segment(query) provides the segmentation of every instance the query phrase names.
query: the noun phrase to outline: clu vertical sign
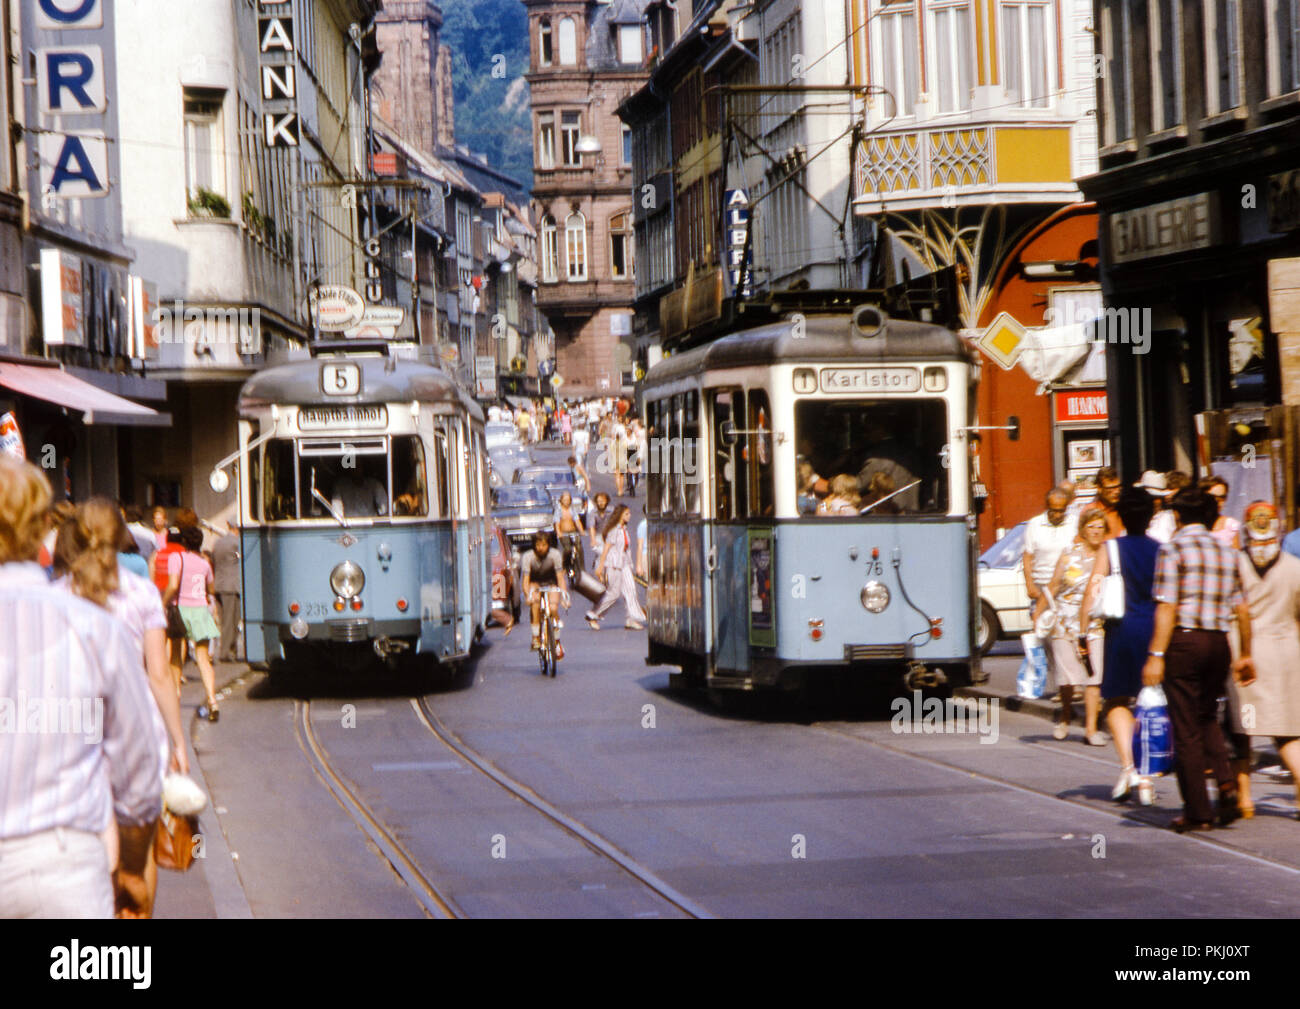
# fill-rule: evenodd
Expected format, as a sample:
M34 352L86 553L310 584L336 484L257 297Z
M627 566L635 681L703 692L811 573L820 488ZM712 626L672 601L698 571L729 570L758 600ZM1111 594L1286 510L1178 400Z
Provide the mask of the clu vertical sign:
M263 106L263 139L267 147L297 147L300 143L300 125L297 108L296 69L296 53L292 7L289 0L262 0L258 22L259 40L259 65Z
M40 180L43 197L82 198L107 196L109 188L107 139L103 129L81 128L78 117L102 117L107 110L107 89L103 51L99 45L75 43L36 48L38 105L43 120L54 116L56 129L39 135ZM104 28L104 0L35 0L35 21L38 31L53 32L98 30ZM73 117L73 123L65 123L65 117Z

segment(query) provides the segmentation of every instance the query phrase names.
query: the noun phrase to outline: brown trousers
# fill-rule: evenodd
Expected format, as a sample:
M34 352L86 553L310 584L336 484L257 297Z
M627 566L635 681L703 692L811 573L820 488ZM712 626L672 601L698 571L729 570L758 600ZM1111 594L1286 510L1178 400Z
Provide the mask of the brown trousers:
M1176 628L1166 652L1164 686L1174 737L1174 761L1186 819L1200 824L1214 821L1214 810L1210 801L1206 781L1206 769L1210 769L1221 786L1235 787L1235 779L1230 766L1226 745L1217 717L1218 698L1224 694L1232 656L1225 633Z

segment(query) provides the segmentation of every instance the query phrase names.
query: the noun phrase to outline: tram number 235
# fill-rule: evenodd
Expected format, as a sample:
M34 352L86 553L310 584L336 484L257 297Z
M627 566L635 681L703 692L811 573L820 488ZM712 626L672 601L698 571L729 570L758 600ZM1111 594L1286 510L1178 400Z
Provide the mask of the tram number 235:
M322 391L327 395L350 396L359 394L361 378L359 366L355 363L323 363L321 374Z

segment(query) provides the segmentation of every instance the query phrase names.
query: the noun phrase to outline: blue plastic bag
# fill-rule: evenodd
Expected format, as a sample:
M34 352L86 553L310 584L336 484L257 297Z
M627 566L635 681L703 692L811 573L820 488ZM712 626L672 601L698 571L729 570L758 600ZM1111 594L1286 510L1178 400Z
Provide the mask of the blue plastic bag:
M1046 650L1039 636L1031 632L1023 635L1021 639L1025 654L1017 675L1017 695L1023 698L1034 699L1040 698L1045 694L1048 668Z
M1137 773L1146 776L1168 773L1173 767L1173 739L1172 726L1163 689L1158 686L1147 686L1142 689L1138 696L1133 744L1133 758Z

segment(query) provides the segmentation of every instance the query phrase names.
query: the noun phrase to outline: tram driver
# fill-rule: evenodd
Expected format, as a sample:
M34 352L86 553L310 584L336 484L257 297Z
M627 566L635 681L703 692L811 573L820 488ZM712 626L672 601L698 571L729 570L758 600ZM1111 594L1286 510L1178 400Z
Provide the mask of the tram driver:
M357 472L345 472L335 481L332 504L343 516L348 518L386 516L388 512L388 496L386 487L376 478L363 475Z

